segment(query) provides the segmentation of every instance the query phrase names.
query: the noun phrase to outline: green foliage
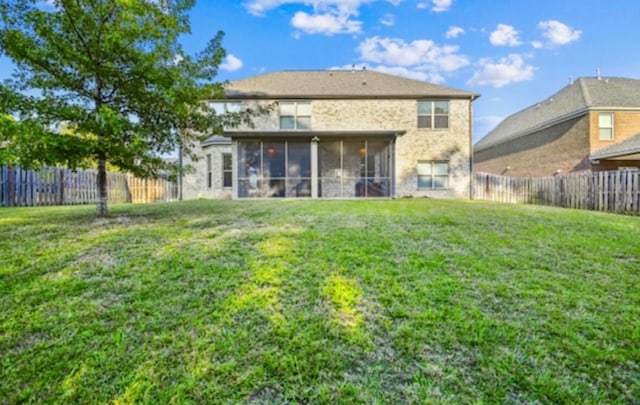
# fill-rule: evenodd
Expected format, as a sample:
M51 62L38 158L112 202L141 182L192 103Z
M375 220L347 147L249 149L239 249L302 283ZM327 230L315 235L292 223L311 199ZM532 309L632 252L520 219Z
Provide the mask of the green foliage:
M185 154L192 155L192 149L202 137L212 134L223 126L249 122L253 112L248 111L230 116L217 116L203 100L223 97L223 85L214 81L218 66L226 53L221 45L223 35L220 31L199 54L192 56L185 53L178 42L179 37L191 33L187 12L194 5L194 0L55 0L51 6L40 0L0 0L0 52L13 60L17 68L12 78L0 85L0 111L16 120L3 119L0 125L0 140L5 146L0 158L0 164L18 163L26 167L57 163L75 167L90 161L107 162L140 176L155 176L169 167L159 156L174 151L178 145ZM65 123L73 127L73 134L63 134L56 128Z
M542 207L423 199L375 201L195 201L167 204L113 206L111 219L95 219L87 207L15 208L0 210L0 332L0 392L5 403L300 403L353 404L440 403L444 404L493 403L634 404L640 396L640 250L640 218Z

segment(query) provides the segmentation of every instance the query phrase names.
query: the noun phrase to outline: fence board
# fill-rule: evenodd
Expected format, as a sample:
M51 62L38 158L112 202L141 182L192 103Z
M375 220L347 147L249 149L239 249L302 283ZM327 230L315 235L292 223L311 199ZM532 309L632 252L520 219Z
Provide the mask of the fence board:
M474 173L472 199L500 202L549 205L562 207L624 213L640 213L640 171L604 171L602 172L586 172L561 176L530 178L511 178L504 176L482 173Z
M11 206L40 206L96 203L98 199L97 186L97 174L95 170L82 170L72 171L66 168L44 167L38 170L24 170L19 167L13 167L1 166L0 171L0 207ZM164 179L139 179L127 173L108 172L107 177L108 201L112 203L141 202L172 201L177 200L178 194L177 184Z

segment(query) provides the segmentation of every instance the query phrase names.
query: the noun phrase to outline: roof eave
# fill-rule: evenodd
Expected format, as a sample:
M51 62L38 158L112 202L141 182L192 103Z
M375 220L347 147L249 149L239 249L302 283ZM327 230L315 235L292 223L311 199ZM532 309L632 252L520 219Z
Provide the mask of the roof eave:
M269 100L276 99L309 100L327 100L360 99L423 99L427 98L436 99L468 99L472 102L481 96L477 94L390 94L375 94L365 95L359 94L325 95L311 94L306 95L296 94L276 94L254 93L227 93L227 99L248 100Z
M592 161L602 160L604 159L621 158L627 156L638 154L640 153L640 147L636 147L638 148L629 149L617 152L605 153L600 154L596 153L590 155L589 160Z
M225 136L232 138L292 138L337 137L396 137L404 135L407 131L403 130L376 130L372 131L368 130L348 131L332 131L294 130L290 131L277 130L273 131L231 131L225 132Z
M486 145L474 146L474 150L478 152L489 149L507 142L531 135L537 132L577 117L584 115L589 112L590 108L585 108L572 112L527 129L516 133L497 142L490 143Z

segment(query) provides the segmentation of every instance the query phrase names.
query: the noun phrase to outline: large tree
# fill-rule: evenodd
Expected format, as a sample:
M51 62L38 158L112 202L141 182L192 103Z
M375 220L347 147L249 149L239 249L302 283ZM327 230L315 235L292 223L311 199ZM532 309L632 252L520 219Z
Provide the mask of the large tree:
M98 215L107 215L106 163L110 163L140 176L154 176L167 167L161 156L179 147L189 155L201 137L219 130L224 125L249 120L250 112L224 117L216 116L205 100L224 97L223 85L214 81L218 66L226 53L221 46L222 32L215 34L202 52L192 56L183 51L179 39L191 31L187 12L195 5L193 0L5 0L0 0L0 52L12 60L16 67L12 77L0 85L0 146L4 147L3 159L29 167L45 164L63 164L73 168L91 162L97 163ZM61 124L72 130L59 131Z

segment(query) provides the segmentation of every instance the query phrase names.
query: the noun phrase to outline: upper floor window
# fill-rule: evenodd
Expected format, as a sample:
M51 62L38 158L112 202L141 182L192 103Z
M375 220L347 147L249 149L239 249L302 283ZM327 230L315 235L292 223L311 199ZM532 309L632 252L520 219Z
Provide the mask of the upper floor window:
M217 115L221 115L227 113L231 113L240 112L242 107L240 102L234 101L212 101L210 104L211 108L215 111Z
M614 140L614 117L613 113L599 113L599 140Z
M311 119L311 102L279 102L280 122L280 129L290 129L303 130L310 129Z
M449 126L449 101L418 101L418 128L437 129L447 129Z

